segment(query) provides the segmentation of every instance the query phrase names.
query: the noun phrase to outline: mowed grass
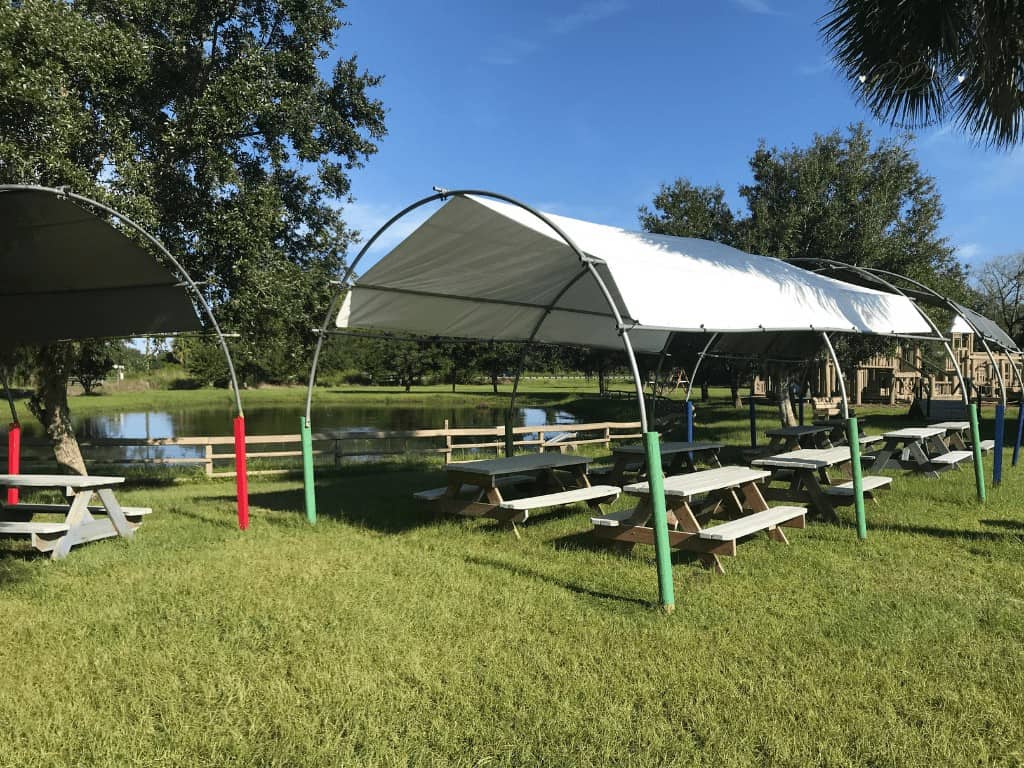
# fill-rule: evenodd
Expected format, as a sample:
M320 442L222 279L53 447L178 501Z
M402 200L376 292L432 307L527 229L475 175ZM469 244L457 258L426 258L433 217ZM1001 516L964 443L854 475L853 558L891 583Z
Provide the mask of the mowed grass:
M231 482L204 481L125 489L121 500L155 508L132 542L104 541L77 548L64 562L49 562L17 544L0 551L0 765L249 766L489 765L886 766L1019 765L1024 758L1024 468L1010 468L1008 455L1005 481L979 506L970 467L932 479L899 477L893 490L868 507L869 539L857 541L849 507L840 526L815 523L791 533L788 548L760 536L742 544L719 578L685 555L674 560L677 612L667 617L658 612L652 548L640 547L624 558L590 542L586 508L539 514L522 527L522 540L497 523L440 518L409 498L412 491L441 484L437 466L357 467L319 477L320 522L313 528L304 523L300 483L294 478L253 482L251 530L236 531ZM723 402L701 407L698 436L742 444L747 437L743 417ZM891 412L868 423L868 433L903 421Z

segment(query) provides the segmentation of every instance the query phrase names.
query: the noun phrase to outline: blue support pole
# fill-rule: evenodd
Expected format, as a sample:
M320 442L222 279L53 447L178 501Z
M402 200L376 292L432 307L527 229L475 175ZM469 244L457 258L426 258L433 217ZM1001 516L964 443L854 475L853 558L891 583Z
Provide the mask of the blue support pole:
M1005 405L1001 403L996 405L995 414L994 446L993 473L993 485L998 485L1001 481L1002 472L1005 419Z

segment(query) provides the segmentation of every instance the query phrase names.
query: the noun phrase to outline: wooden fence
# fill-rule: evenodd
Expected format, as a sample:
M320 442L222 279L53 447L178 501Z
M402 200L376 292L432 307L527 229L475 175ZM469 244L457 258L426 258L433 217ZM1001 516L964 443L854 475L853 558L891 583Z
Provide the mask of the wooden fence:
M442 428L392 431L360 428L319 431L313 434L314 461L323 466L341 467L345 461L370 461L401 456L442 456L445 462L483 458L493 451L496 456L504 455L505 426L453 428L446 422ZM168 438L106 438L79 441L88 465L150 465L201 466L208 477L234 477L234 438L230 436ZM641 439L640 422L598 422L582 424L519 426L513 428L513 443L516 449L564 449L599 444L609 447L613 441ZM298 468L301 460L301 439L299 434L282 435L248 435L246 439L251 475L287 472ZM54 469L52 450L47 440L22 439L21 471ZM140 455L157 453L168 448L196 452L194 456ZM0 442L0 467L6 466L6 439Z

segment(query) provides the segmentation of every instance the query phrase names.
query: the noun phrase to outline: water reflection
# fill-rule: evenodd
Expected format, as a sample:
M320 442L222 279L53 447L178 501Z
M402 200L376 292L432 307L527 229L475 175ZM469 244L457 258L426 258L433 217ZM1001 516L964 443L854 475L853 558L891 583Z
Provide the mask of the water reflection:
M405 430L441 428L447 419L450 427L477 427L496 426L504 423L506 409L488 406L443 408L342 405L313 408L312 418L315 429L334 429ZM193 408L182 410L135 412L93 416L75 419L75 430L82 441L96 439L151 439L181 437L232 435L232 414L224 409ZM249 435L294 434L298 432L300 417L299 409L254 408L246 411L246 430ZM164 446L142 447L127 446L102 450L102 458L196 458L202 456L202 448L197 446ZM516 426L537 426L547 424L573 424L579 421L571 412L555 408L524 407L516 410ZM23 426L26 436L39 438L43 434L37 422L27 420ZM95 459L96 450L90 450L89 458ZM537 437L535 433L524 437L531 439Z

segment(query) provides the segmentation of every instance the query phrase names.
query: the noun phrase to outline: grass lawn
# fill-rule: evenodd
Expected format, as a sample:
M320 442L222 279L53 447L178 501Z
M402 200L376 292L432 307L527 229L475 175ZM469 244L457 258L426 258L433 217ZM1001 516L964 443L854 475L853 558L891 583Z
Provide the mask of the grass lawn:
M669 618L657 612L653 549L641 547L625 558L589 542L585 509L540 514L522 527L522 541L492 522L439 519L409 499L412 491L440 484L436 466L355 467L319 478L319 525L305 525L298 478L252 482L253 526L244 534L235 529L232 483L209 481L133 487L121 500L155 507L133 542L104 541L77 548L64 562L50 562L13 543L0 550L0 733L0 766L395 765L514 766L933 766L1024 765L1024 468L1008 467L1004 483L979 507L970 467L932 479L901 477L869 512L869 540L857 541L848 507L842 527L813 522L782 547L761 536L743 544L718 578L684 555L675 560L677 613ZM698 437L745 442L743 415L720 402L700 408ZM867 424L869 433L902 421L886 412Z

